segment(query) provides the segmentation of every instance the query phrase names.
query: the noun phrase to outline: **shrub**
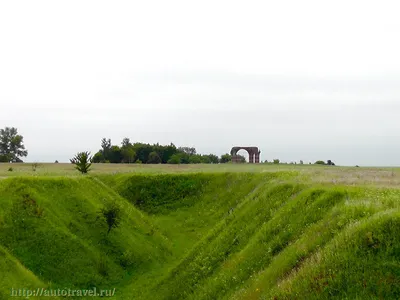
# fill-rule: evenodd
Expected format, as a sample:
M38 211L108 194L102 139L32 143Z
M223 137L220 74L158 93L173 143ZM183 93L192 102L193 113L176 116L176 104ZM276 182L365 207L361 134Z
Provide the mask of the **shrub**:
M103 218L106 222L108 227L108 231L107 233L108 235L112 228L115 228L119 226L121 219L121 207L114 201L107 204L102 208L100 212Z
M325 165L325 162L321 160L319 160L314 163L320 165Z
M90 152L78 152L80 153L76 154L74 158L70 159L71 163L75 164L76 165L75 168L83 174L84 174L88 173L92 164L92 157L90 156Z
M232 160L232 156L226 153L226 154L221 155L220 162L221 163L227 163L231 161Z
M11 167L7 170L10 172L14 171L13 170L13 168Z

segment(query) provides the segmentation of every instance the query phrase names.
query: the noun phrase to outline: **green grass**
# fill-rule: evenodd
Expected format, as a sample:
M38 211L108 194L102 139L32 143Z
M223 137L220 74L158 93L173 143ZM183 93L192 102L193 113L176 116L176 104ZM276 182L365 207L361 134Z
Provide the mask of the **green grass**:
M0 300L9 298L11 288L80 288L117 289L117 299L400 299L400 192L397 188L397 170L352 168L253 166L182 166L182 170L174 166L122 166L118 173L109 172L116 165L102 165L89 176L81 176L69 170L70 164L40 166L36 172L18 166L12 175L0 181ZM101 209L109 201L114 201L123 208L122 223L108 234L106 222L98 216ZM346 177L339 180L339 173Z

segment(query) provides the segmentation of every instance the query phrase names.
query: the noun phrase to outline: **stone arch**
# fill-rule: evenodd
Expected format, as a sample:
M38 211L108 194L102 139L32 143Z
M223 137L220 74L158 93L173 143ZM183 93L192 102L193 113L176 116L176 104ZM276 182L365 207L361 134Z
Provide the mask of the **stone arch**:
M235 146L237 147L233 147L231 151L232 161L233 163L237 163L241 161L240 160L237 154L238 151L243 150L247 151L249 155L249 163L260 163L260 155L261 151L259 151L258 147L247 147Z

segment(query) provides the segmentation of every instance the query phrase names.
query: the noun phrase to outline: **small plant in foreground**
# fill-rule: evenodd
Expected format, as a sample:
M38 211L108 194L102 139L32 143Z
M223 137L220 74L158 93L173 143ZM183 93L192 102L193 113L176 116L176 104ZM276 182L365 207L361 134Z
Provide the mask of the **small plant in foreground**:
M38 163L33 163L32 166L32 171L34 171L35 172L38 166Z
M107 233L108 235L112 228L115 228L119 226L121 219L121 208L115 201L105 205L101 210L100 212L102 216L106 222L108 227L108 231Z
M74 158L70 159L70 162L76 165L75 168L83 174L84 174L88 173L92 164L92 157L90 156L90 152L89 152L85 151L87 152L80 152L75 155Z
M14 171L13 170L13 168L11 167L7 170L10 172Z

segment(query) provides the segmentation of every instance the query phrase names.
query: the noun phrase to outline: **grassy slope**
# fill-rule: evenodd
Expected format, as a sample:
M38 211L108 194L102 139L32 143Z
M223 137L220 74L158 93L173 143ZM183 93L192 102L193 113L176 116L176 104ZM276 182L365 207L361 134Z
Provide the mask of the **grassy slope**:
M56 178L16 178L0 181L0 245L14 261L24 267L27 275L29 270L47 286L55 288L89 288L95 286L99 288L110 288L157 265L162 264L171 252L167 240L156 230L150 233L151 224L149 219L113 191L94 180L89 178L70 179ZM123 222L119 228L111 231L108 236L106 223L98 217L98 212L105 202L115 200L124 208ZM13 286L25 287L24 279L19 280L17 274L10 274L16 278ZM1 295L8 295L10 287L3 284L0 291Z
M90 178L14 178L0 181L0 274L7 274L8 281L0 283L0 298L8 293L11 286L63 286L84 288L92 286L109 288L117 287L118 299L271 299L372 298L400 298L400 229L399 190L320 185L299 183L295 173L267 173L238 173L163 175L100 175ZM124 208L124 222L107 237L105 224L95 219L104 202L115 198Z

